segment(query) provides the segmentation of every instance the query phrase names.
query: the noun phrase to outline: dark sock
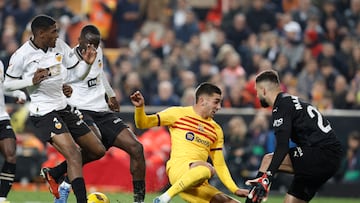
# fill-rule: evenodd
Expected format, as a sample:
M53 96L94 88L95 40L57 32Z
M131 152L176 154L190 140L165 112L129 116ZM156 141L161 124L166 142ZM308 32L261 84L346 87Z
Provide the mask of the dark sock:
M256 178L262 177L264 173L259 171L256 176Z
M64 175L67 171L67 163L68 162L64 161L63 162L53 168L52 167L50 171L49 172L49 173L56 181L57 182L59 183L60 182L60 178L64 176Z
M139 202L143 202L145 197L145 181L143 180L135 180L137 181L133 181L133 186L134 198L134 202L138 203Z
M87 203L86 189L85 186L84 178L80 177L76 178L71 182L71 183L73 190L74 193L76 197L77 203Z
M13 164L5 161L2 168L0 176L0 183L1 181L0 188L0 197L7 197L8 194L14 181L16 168L16 164Z
M69 184L70 184L70 181L67 175L65 176L63 181Z

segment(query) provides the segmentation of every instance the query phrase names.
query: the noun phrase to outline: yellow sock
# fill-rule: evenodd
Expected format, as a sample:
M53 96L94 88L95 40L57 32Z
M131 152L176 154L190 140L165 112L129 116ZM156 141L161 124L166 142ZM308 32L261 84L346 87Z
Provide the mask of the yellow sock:
M177 194L189 188L189 187L197 185L203 182L211 177L211 173L208 167L199 165L201 166L199 166L192 168L185 173L184 173L182 177L178 180L167 190L167 194L171 197L173 197Z

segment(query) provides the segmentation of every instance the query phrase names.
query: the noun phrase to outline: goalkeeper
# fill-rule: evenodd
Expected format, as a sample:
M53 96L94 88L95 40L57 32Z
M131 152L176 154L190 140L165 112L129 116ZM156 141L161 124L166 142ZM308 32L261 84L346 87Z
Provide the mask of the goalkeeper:
M293 180L285 197L284 203L300 203L309 202L314 196L320 187L338 171L342 157L343 151L341 145L329 123L316 108L307 103L300 101L298 97L290 95L281 91L280 83L278 75L274 70L266 70L257 75L256 80L256 91L261 104L264 108L272 106L272 121L277 144L274 153L265 155L263 159L256 179L246 181L247 184L252 186L245 203L259 203L266 200L274 174L278 171L286 172L294 174ZM290 138L297 146L293 148L289 148L289 142Z

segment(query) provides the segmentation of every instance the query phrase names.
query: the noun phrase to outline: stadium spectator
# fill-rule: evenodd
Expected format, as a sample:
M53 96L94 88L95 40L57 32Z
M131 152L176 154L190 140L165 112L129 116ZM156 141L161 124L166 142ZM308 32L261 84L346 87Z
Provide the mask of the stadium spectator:
M341 168L339 172L341 176L342 181L345 182L360 182L360 135L359 131L352 131L348 136L347 140L347 144L346 157L343 162Z

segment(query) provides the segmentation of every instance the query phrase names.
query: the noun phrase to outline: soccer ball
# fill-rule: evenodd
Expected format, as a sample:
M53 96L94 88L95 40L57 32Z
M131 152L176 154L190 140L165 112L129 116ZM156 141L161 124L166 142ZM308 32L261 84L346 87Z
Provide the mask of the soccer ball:
M88 203L110 203L110 202L107 196L104 194L100 192L94 192L90 194L89 194L87 198L88 199Z

